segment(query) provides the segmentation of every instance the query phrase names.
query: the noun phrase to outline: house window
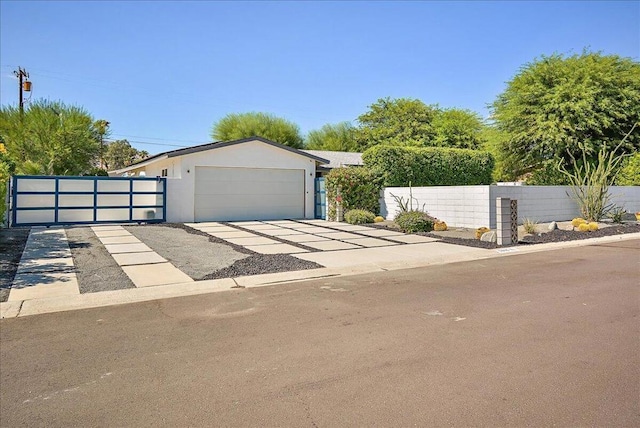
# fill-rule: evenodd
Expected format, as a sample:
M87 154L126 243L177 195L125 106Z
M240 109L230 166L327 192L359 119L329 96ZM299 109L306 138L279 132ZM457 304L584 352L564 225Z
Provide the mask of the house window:
M161 176L163 177L167 177L168 175L168 168L167 170L166 168L161 170Z

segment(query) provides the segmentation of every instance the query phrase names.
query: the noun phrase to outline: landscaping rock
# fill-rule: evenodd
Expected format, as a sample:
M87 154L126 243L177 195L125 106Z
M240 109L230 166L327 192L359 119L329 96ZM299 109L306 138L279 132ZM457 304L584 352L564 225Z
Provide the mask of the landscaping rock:
M481 238L480 236L480 241L485 242L496 243L497 241L497 235L495 231L490 231L482 234Z
M548 230L551 231L558 229L558 225L556 221L552 221L548 226Z

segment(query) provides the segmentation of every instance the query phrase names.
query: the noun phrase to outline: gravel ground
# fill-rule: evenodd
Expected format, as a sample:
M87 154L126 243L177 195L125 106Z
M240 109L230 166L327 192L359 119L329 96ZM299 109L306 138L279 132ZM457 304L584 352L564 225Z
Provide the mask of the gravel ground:
M276 255L267 255L257 254L241 246L231 244L223 240L181 224L164 223L156 225L129 226L125 228L162 256L169 260L177 267L195 280L211 279L319 268L323 266L314 263L298 259L289 255L280 254Z
M627 222L629 223L617 224L602 228L597 231L591 232L582 232L571 230L557 230L531 235L524 236L518 243L518 245L527 245L545 243L562 242L622 234L640 232L640 224L636 222ZM475 239L471 239L449 236L428 232L430 233L416 233L420 235L435 238L442 242L459 245L480 248L493 249L498 248L496 243L485 242ZM397 230L397 226L391 221L385 221L384 223L370 224L366 226L383 229L390 229Z
M11 286L30 231L30 228L20 228L10 229L2 228L0 231L0 302L7 302L9 295Z
M67 227L66 231L72 255L73 256L80 293L86 293L131 288L135 288L135 286L121 268L107 251L91 229L88 227Z

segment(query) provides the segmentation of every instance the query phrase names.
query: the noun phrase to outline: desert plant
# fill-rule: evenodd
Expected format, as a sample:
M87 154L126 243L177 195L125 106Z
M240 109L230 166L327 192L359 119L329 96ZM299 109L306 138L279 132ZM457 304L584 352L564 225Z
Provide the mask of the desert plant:
M610 211L609 216L612 221L612 222L620 224L623 223L625 217L627 213L624 207L616 206Z
M419 209L419 201L413 196L411 182L409 182L409 197L405 199L405 198L401 196L397 196L390 192L390 194L395 201L398 206L398 213L401 213L411 211L425 211L426 204L424 204ZM415 201L416 206L414 209L414 202Z
M590 230L589 225L589 223L582 223L578 225L578 231L583 232L587 232Z
M438 220L434 223L434 230L437 231L444 231L448 230L448 226L447 226L446 222Z
M478 239L479 240L482 236L483 234L490 231L490 229L486 227L481 227L476 229L475 234L476 239Z
M571 190L571 195L577 203L583 216L590 221L599 221L604 217L614 208L609 191L609 187L615 180L621 163L627 155L616 155L617 151L633 131L636 125L635 123L631 130L611 152L604 146L599 150L597 162L593 163L589 161L586 147L582 144L579 145L581 152L581 162L577 161L571 152L567 152L573 164L573 170L569 171L562 161L558 161L558 170L567 177Z
M597 231L599 228L598 223L596 222L589 222L588 225L589 231Z
M369 211L365 210L358 209L354 209L347 212L344 217L346 222L350 224L360 224L373 223L375 219L375 214Z
M579 226L580 224L587 223L583 218L579 217L572 219L571 223L574 228L580 227Z
M394 221L402 231L406 233L427 232L433 230L434 219L425 212L415 210L411 211L402 212L395 217Z
M535 234L537 230L537 227L538 223L534 220L527 218L525 218L523 223L523 227L525 232L531 234Z
M374 219L374 222L377 223L385 221L384 217L380 216L376 216Z

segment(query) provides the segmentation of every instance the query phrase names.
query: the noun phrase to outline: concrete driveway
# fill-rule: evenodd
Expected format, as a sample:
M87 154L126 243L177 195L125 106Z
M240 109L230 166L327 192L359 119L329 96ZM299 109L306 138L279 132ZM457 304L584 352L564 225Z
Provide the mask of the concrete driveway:
M506 427L579 426L640 427L640 357L638 351L638 259L640 240L616 242L463 263L285 284L274 287L238 289L210 294L111 307L2 320L0 356L0 408L1 426L282 426L337 427L355 426Z
M186 225L236 245L241 245L250 250L263 254L297 254L312 251L330 251L395 246L404 244L433 242L437 239L415 235L407 235L398 231L384 230L361 225L352 225L340 222L334 222L322 220L276 220L274 221L255 221L233 222L226 225L217 222L187 223Z

